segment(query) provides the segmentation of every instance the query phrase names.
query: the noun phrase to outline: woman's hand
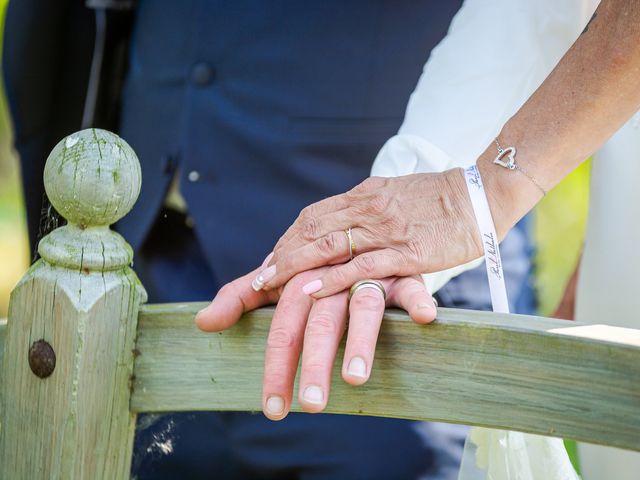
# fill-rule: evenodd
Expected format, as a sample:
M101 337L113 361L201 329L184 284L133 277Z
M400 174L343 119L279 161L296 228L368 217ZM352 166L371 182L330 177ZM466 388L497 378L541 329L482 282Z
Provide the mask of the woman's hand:
M305 208L295 222L278 242L269 267L261 271L254 281L254 288L268 290L280 287L297 273L326 265L339 264L314 277L303 289L317 299L348 289L356 282L368 278L384 278L392 276L405 276L437 271L465 263L482 255L482 246L461 168L435 174L417 174L391 178L371 177L345 194L329 198ZM356 249L355 257L349 262L350 243L345 231L350 228Z
M344 265L330 269L324 276L305 286L305 291L318 298L347 289L357 280L437 271L480 257L482 250L461 170L451 170L440 174L419 174L387 179L371 178L348 193L330 198L306 208L275 248L272 263L255 282L256 287L271 289L282 285L296 273L320 266L341 263L349 259L349 246L343 231L352 227L358 256ZM494 145L490 145L478 162L499 238L540 199L537 185L547 191L595 151L640 108L640 27L640 1L606 0L599 5L597 15L547 78L503 128L499 135L502 144L517 147L518 162L530 175L491 165L497 153Z
M367 381L371 373L378 334L386 306L405 308L416 323L427 324L435 319L436 309L432 298L419 277L392 278L381 280L387 294L385 303L381 292L376 288L364 288L356 291L349 301L347 291L314 301L302 291L302 285L323 273L319 270L305 272L296 276L281 289L256 292L251 286L255 271L224 286L208 307L197 314L196 321L198 327L206 331L219 331L232 327L244 313L264 305L277 304L267 340L262 401L264 414L274 421L285 417L291 408L294 381L300 357L302 355L298 400L304 411L321 412L327 404L331 385L331 375L337 350L349 317L348 336L342 366L342 375L345 381L353 385L360 385Z

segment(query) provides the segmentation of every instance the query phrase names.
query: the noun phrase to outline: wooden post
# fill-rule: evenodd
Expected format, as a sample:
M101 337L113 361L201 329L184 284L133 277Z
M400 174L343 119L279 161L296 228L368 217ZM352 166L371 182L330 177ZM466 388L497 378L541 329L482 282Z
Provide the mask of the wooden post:
M133 207L140 191L141 175L139 162L131 147L116 135L100 129L88 129L68 136L55 146L47 161L44 174L45 188L52 205L70 222L42 239L38 250L42 258L31 267L12 293L2 368L3 382L1 403L0 478L22 480L49 479L120 479L129 477L135 417L130 411L129 404L133 367L133 354L139 305L146 300L146 294L135 274L129 267L132 262L132 250L122 237L109 229L109 225L121 218Z

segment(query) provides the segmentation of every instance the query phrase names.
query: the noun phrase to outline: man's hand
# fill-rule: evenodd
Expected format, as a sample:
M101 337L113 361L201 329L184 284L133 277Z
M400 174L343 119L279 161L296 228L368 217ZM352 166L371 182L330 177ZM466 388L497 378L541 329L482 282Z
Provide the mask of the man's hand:
M374 288L358 289L349 302L347 291L316 300L303 293L302 286L322 274L324 269L308 271L296 275L282 289L256 292L250 284L261 269L257 270L224 286L211 303L196 316L196 323L203 331L221 331L234 325L244 313L262 306L277 303L267 341L262 400L263 410L268 419L277 420L284 418L291 408L294 381L300 353L302 357L298 401L306 412L320 412L326 407L330 390L331 374L337 350L349 316L349 330L342 367L342 375L345 381L353 385L362 385L370 376L378 336L385 306L395 306L405 309L416 323L427 324L435 319L436 309L432 298L419 277L388 278L381 281L387 293L386 305L381 292Z

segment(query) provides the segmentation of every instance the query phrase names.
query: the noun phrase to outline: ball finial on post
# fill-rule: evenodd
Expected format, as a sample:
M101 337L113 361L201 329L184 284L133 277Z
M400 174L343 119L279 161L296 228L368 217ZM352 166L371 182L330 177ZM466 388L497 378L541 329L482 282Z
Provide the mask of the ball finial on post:
M74 133L61 140L53 149L46 162L44 173L44 185L49 199L54 208L69 222L67 226L57 229L42 239L38 247L39 254L50 264L72 268L106 271L116 269L132 263L132 250L121 237L107 228L130 211L138 197L141 186L141 173L139 161L133 149L122 139L115 134L104 130L91 128Z
M139 195L141 183L141 172L139 162L133 149L117 135L105 130L91 128L74 133L61 140L53 149L47 160L44 172L45 190L52 205L67 221L83 228L94 226L107 226L114 223L130 211Z
M69 223L51 232L40 241L38 250L42 258L33 264L12 292L9 310L9 318L2 363L3 387L0 403L0 478L30 479L37 478L91 479L102 480L129 477L135 418L129 407L139 304L146 302L146 292L132 269L133 251L124 239L108 227L130 211L140 193L141 173L137 157L129 145L113 133L97 129L88 129L67 136L53 150L47 160L44 175L45 188L52 204Z

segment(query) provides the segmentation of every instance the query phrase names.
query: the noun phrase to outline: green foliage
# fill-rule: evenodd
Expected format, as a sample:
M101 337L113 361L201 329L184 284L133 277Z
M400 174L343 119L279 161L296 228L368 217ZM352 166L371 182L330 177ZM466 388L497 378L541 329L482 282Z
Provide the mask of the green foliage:
M12 138L6 100L3 86L0 81L0 226L0 318L5 317L7 313L9 293L22 274L26 269L28 261L28 251L24 209L19 179L19 172L17 159L11 148ZM7 0L0 0L0 33L3 29ZM3 35L0 34L0 52L1 51Z

